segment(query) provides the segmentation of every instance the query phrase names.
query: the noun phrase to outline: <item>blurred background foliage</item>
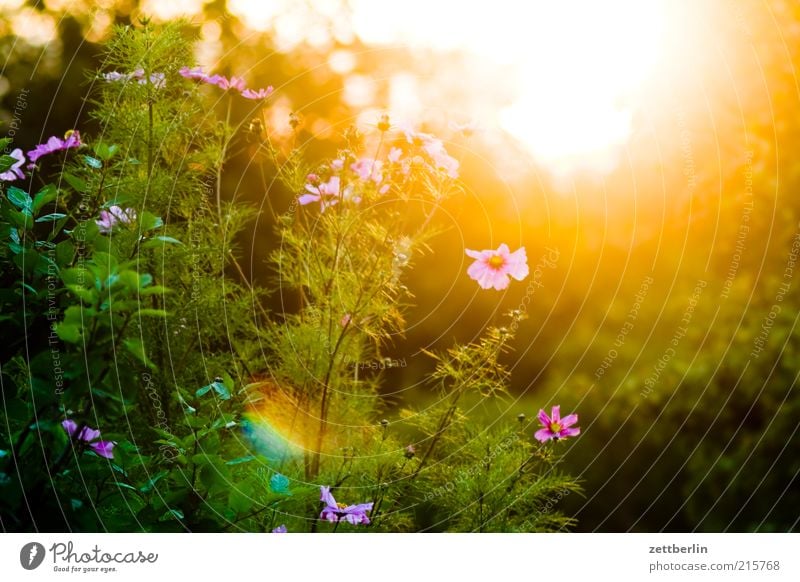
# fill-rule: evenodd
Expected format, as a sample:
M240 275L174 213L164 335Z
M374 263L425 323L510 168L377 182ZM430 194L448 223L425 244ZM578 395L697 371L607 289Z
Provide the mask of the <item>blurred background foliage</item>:
M529 320L520 327L506 363L512 371L513 395L490 414L534 416L540 406L557 403L581 415L582 436L571 442L565 466L582 480L586 495L565 498L565 514L577 517L579 530L782 531L798 529L800 459L797 326L800 301L791 244L800 233L799 166L795 153L800 140L796 67L800 61L800 7L791 1L673 3L666 33L674 41L671 56L640 89L628 138L599 169L579 166L557 171L493 125L483 113L507 106L513 99L505 70L453 48L374 42L358 34L353 4L345 1L269 2L271 13L247 11L248 2L238 0L104 1L97 2L0 0L0 128L23 150L77 125L91 134L84 98L92 81L85 73L101 67L99 46L115 23L131 23L145 14L162 21L189 13L201 39L197 59L213 71L275 86L267 124L272 140L289 149L294 138L306 145L310 159L334 154L348 127L375 124L383 112L436 131L477 117L484 127L471 136L454 134L447 150L461 159L465 195L448 203L440 219L447 230L433 242L433 252L419 258L409 286L416 298L406 335L396 337L390 355L408 365L384 371L386 389L398 406L434 397L415 381L434 364L419 352L474 339L483 328L520 304L526 285L518 284L502 295L481 291L466 276L463 249L525 244L534 277L540 264ZM294 194L276 184L265 193L252 145L243 139L223 175L229 196L262 209L267 201L278 210L288 207ZM268 281L267 255L277 242L267 212L250 224L237 243L245 271L257 282ZM276 291L266 307L279 312L292 298ZM559 251L554 266L540 266L549 249ZM233 112L235 122L249 123L245 108ZM292 115L302 123L296 138L289 125ZM541 86L540 91L558 93L558 84ZM458 27L457 19L438 26Z

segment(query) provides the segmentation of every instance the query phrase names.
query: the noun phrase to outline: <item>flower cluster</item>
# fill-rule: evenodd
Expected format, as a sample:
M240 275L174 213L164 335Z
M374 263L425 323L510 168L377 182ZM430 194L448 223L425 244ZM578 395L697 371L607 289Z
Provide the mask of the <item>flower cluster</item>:
M32 150L26 153L30 163L28 167L32 167L40 157L56 152L74 148L78 148L83 145L81 141L79 132L75 130L70 130L65 135L64 140L52 135L46 142L38 145Z
M450 177L454 179L459 177L459 162L454 158L448 154L442 141L432 135L426 133L418 132L409 127L404 127L403 132L408 143L420 149L429 159L436 168L443 171Z
M234 90L240 93L242 97L252 100L263 100L270 96L273 91L273 87L262 88L255 90L246 87L244 79L240 77L233 76L229 78L218 74L209 75L204 72L201 67L183 67L179 70L179 74L185 78L199 81L216 86L223 90Z
M95 221L101 233L106 234L110 234L113 228L120 223L124 224L128 224L135 220L137 215L134 209L130 208L124 209L113 204L108 210L102 210L99 215L99 219Z
M99 456L109 459L113 459L113 450L115 443L111 441L96 440L101 436L100 430L89 428L88 426L84 426L79 430L78 424L74 420L66 419L61 424L63 428L72 440L88 444L89 449Z
M103 74L103 78L109 82L125 82L135 80L142 85L149 83L159 89L166 87L166 79L164 73L157 72L153 73L146 77L143 69L139 68L131 73L122 73L115 71L108 72Z
M337 523L342 520L354 525L361 524L369 524L370 520L367 514L373 509L373 502L347 506L341 503L337 503L330 491L330 487L326 486L321 486L321 494L320 499L325 505L320 514L320 519L326 520L332 523Z

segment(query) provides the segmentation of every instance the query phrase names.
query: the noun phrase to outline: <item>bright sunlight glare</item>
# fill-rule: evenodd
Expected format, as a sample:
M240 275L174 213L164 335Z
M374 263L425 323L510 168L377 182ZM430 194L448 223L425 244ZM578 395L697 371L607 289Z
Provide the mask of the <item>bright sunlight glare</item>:
M565 173L575 168L608 169L630 136L632 118L637 106L637 92L653 73L663 54L666 0L564 0L557 2L542 0L466 0L460 3L447 0L351 0L348 4L353 32L368 45L398 45L413 48L464 52L485 63L513 71L513 98L499 107L494 102L480 125L497 125L518 140L540 162L556 173ZM339 0L311 0L302 12L288 0L231 0L231 11L247 16L248 25L262 29L273 26L278 39L310 28L309 13L330 16L334 22L349 17Z
M391 1L353 0L356 34L369 43L399 43L445 50L463 50L501 65L511 65L516 72L514 101L498 113L498 124L524 144L537 159L558 173L577 167L603 167L613 159L615 150L630 137L632 116L636 91L653 71L663 51L664 0L566 0L561 2L500 0L488 2L437 2L429 0L407 0L401 3Z

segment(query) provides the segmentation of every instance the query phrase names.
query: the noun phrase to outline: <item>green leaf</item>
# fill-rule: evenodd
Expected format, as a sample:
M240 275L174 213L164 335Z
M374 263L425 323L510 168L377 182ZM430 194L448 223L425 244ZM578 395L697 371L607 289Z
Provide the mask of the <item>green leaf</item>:
M52 213L40 217L35 220L36 223L51 222L64 218L68 215L60 213Z
M146 493L152 490L158 481L170 473L168 470L162 470L149 479L146 483L139 488L142 493Z
M85 193L88 187L86 181L68 172L64 172L62 175L64 179L76 192L81 193Z
M88 289L82 286L70 284L66 286L69 291L86 303L90 305L96 301L96 291L93 289Z
M10 185L7 189L7 196L10 201L21 210L26 210L30 212L32 208L32 199L28 193L20 189Z
M253 498L254 494L254 489L248 482L238 484L230 490L228 498L228 506L239 514L248 512L253 506L255 502Z
M12 166L18 162L18 160L9 155L0 155L0 173L8 171Z
M256 457L252 455L248 455L242 457L236 458L226 462L227 465L231 466L249 462L256 459Z
M4 137L6 138L0 138L0 149L5 149L12 143L13 139L8 137Z
M145 232L163 226L163 222L161 218L146 211L142 212L140 220L140 228L141 232Z
M176 519L180 520L184 519L184 514L182 511L175 509L170 509L166 512L160 516L159 521L162 522L167 521L172 519Z
M161 247L167 244L173 244L182 245L183 243L177 239L167 236L156 236L145 242L141 246L141 248L148 248Z
M141 340L135 339L127 339L123 343L127 350L146 366L151 369L155 369L156 367L154 363L148 358Z
M96 169L100 169L103 165L101 161L93 157L84 154L83 158L86 163L91 167Z
M119 150L119 146L115 144L109 145L101 142L94 147L94 151L97 156L102 160L107 161L111 159Z
M33 214L35 215L48 203L56 199L58 192L54 184L48 184L37 193L33 198L32 209Z
M210 384L200 388L195 392L195 396L198 397L202 397L212 389L212 385Z
M17 210L9 210L7 214L8 217L14 225L23 230L29 230L33 225L33 217L29 210L15 211Z
M82 337L82 326L78 324L61 322L56 327L56 333L60 339L66 342L76 344L80 342Z

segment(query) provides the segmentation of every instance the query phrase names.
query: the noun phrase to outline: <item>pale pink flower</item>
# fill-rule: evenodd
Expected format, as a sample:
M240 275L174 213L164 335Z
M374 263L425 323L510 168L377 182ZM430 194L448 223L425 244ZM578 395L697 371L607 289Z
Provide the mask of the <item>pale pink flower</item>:
M253 100L261 100L265 99L271 95L274 87L270 86L265 89L263 88L257 90L247 89L242 90L241 93L242 97Z
M130 208L124 209L119 206L113 205L107 209L99 212L99 219L95 221L100 232L104 234L108 234L112 232L113 228L120 223L128 224L136 219L136 213L134 209Z
M527 277L529 273L525 248L523 247L512 253L507 245L503 243L495 250L487 250L479 251L466 249L466 254L475 260L469 267L467 272L470 277L478 282L481 288L486 289L493 288L497 290L506 289L510 283L510 277L520 281Z
M319 201L323 212L326 207L337 203L340 190L340 178L337 176L332 176L327 182L323 182L316 186L308 183L305 187L308 193L300 195L298 199L299 204L304 205Z
M24 178L24 173L20 168L25 163L26 159L21 149L16 148L8 155L16 160L17 160L6 172L0 173L0 181L12 181Z
M381 161L376 161L369 158L363 158L350 165L351 170L357 174L362 181L371 180L377 184L383 180L383 175L381 170L383 165Z
M387 157L388 161L392 163L398 163L400 160L403 152L400 148L392 147Z

